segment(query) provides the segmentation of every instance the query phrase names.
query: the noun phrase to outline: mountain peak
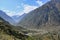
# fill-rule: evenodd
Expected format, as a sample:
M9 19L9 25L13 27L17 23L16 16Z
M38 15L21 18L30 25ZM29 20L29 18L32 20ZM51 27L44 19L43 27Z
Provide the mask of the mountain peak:
M51 1L40 7L30 12L28 13L30 14L25 15L27 16L23 18L19 24L21 26L27 28L39 28L43 26L49 25L50 26L55 25L55 26L60 24L60 0L51 0Z

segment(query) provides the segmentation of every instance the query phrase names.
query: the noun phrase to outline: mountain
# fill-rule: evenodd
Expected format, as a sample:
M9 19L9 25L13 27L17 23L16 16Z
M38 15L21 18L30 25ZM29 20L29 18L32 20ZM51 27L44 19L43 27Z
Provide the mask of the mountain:
M49 27L56 28L60 28L56 26L60 26L60 0L52 0L42 6L30 12L18 23L19 25L20 26L25 28L34 29L39 29L43 28L50 29Z
M46 3L46 4L28 13L30 13L25 16L20 20L20 22L18 23L19 27L18 26L15 27L15 26L12 25L10 24L9 24L9 22L4 19L2 17L0 17L0 40L60 40L60 0L51 0L50 2ZM24 29L24 31L23 31L23 28L26 28L27 31L25 31L25 29ZM35 30L29 30L27 28L29 28L29 29L35 29ZM1 12L0 12L0 15L1 15ZM18 30L17 28L19 28ZM28 33L25 33L28 32ZM36 29L37 29L37 30Z
M22 33L24 32L21 32L21 31L17 29L18 28L12 25L8 23L10 22L5 21L4 19L0 17L0 40L27 40L25 39L29 40L28 39L29 36Z
M9 23L2 18L0 16L0 23L9 24Z
M14 23L15 25L15 22L10 16L6 15L6 13L1 10L0 11L0 17L9 22L9 23L13 25Z
M60 31L54 32L49 32L42 35L40 33L37 35L35 35L34 31L32 36L30 36L26 35L21 32L20 30L16 30L17 26L16 28L10 24L8 24L10 23L4 20L4 19L0 17L0 40L60 40ZM28 32L30 32L29 30ZM34 35L34 36L33 37L33 35Z
M18 23L21 19L22 20L23 17L27 15L26 14L25 12L24 14L20 16L19 15L15 15L11 17Z

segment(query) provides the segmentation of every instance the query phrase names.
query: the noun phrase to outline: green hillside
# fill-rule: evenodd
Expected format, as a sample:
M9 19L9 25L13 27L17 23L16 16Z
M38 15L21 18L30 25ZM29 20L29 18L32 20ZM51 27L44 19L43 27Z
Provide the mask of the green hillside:
M0 40L23 40L24 38L24 40L28 38L29 36L26 35L21 32L15 28L13 28L15 27L11 25L7 22L3 20L5 19L0 18Z

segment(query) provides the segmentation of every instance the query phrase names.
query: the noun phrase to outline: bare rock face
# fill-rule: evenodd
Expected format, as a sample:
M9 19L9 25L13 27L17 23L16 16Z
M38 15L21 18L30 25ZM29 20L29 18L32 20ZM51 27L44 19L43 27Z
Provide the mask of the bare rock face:
M28 13L20 22L19 24L18 22L19 25L25 28L29 28L33 29L34 27L34 29L47 26L47 25L50 26L56 26L60 25L60 0L51 0L51 1L40 7Z

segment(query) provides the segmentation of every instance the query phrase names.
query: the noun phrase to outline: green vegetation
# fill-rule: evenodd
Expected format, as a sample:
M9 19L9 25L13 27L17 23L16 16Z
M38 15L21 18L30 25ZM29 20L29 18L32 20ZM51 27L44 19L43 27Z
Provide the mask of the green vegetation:
M46 33L42 35L38 35L34 36L28 40L60 40L60 33L58 32L49 32L47 33Z
M6 38L8 38L9 37L9 39L7 39L7 40L10 40L10 38L12 38L12 40L14 39L15 40L15 39L21 39L21 40L24 39L24 40L30 36L24 35L25 34L19 33L19 31L15 31L15 30L13 30L13 29L6 26L2 26L0 25L0 37L5 38L5 36L7 36ZM1 40L3 40L2 38ZM5 39L6 40L6 39Z
M29 36L24 34L19 30L18 30L13 26L7 22L2 19L0 19L0 40L26 40ZM1 23L1 21L2 21L2 22Z
M60 31L56 31L50 32L44 34L40 34L34 35L33 34L38 32L35 31L27 30L25 30L24 28L24 31L22 27L21 30L17 30L16 27L15 27L11 25L7 22L9 24L7 24L4 22L0 22L0 40L60 40ZM26 34L31 33L32 31L32 33L31 37L30 35L26 35ZM14 28L13 29L13 27L14 27Z
M20 30L18 30L13 26L8 23L7 25L5 22L0 22L0 40L60 40L60 31L55 31L42 34L33 35L33 34L38 32L34 31L26 30L24 29L25 31L22 30L24 28L21 28L21 30ZM31 37L30 35L26 35L27 32L27 34L30 33L32 32L32 33ZM13 29L13 27L14 27L14 28Z

